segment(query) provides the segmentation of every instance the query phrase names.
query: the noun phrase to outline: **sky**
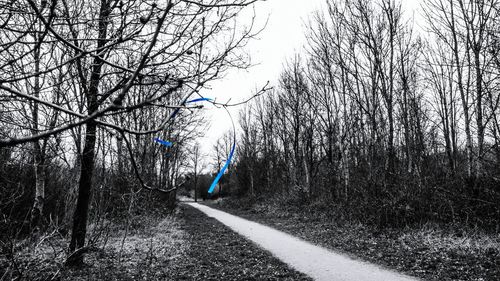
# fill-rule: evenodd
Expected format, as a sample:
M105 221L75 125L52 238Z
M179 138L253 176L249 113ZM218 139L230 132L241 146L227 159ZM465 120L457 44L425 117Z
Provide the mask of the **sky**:
M229 70L223 78L213 82L209 85L210 89L205 90L201 93L207 97L215 98L220 102L225 102L231 98L231 103L242 101L251 96L256 90L262 88L269 80L271 87L276 83L287 59L291 58L297 53L301 53L306 42L305 34L308 18L317 10L325 7L325 0L267 0L257 2L255 8L257 27L265 26L264 30L260 33L257 40L253 40L245 47L245 51L250 55L253 66L245 70ZM207 120L212 124L204 138L199 140L204 154L213 155L212 149L216 142L224 133L232 128L231 123L224 109L218 109L211 107L204 110ZM418 10L421 0L402 0L403 9L409 12L408 17L415 13L418 19ZM237 127L238 113L242 106L229 108ZM244 23L249 14L243 14L241 20Z

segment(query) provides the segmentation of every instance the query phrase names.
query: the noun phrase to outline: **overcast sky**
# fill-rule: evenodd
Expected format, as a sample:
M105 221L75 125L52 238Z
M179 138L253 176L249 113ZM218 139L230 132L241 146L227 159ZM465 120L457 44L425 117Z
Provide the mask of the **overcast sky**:
M257 26L263 26L268 19L267 26L258 37L260 38L251 42L246 46L246 52L250 54L254 66L246 70L230 70L223 79L214 82L210 85L211 89L203 92L203 96L215 98L219 101L224 102L231 98L231 103L243 100L253 94L257 88L262 88L269 80L272 86L277 80L283 68L283 64L296 53L301 53L306 42L305 35L305 24L313 12L325 6L325 0L267 0L263 2L258 2L255 6L257 18ZM212 154L212 147L225 131L231 129L231 123L223 109L208 108L204 111L211 124L210 130L206 133L206 137L200 140L203 152ZM415 12L418 19L418 8L421 0L403 0L402 3L408 17ZM238 112L241 107L229 109L237 124Z

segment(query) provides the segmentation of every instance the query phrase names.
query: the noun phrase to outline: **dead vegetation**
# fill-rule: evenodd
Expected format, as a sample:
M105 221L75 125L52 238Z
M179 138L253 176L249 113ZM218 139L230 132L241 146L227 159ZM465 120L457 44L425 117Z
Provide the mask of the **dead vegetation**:
M8 243L4 243L3 251L0 257L0 266L2 270L0 280L163 280L172 275L169 264L181 262L188 246L185 234L180 228L180 224L175 213L169 211L162 214L135 216L129 220L129 224L107 223L105 234L96 239L89 239L94 243L86 248L86 264L79 268L65 266L67 259L67 239L56 231L53 231L35 239L29 238L13 242L11 252L8 251ZM89 233L95 233L94 225Z
M319 245L342 252L364 260L384 265L397 270L421 277L425 280L500 280L500 235L485 232L478 229L467 229L455 226L432 224L428 224L418 227L397 229L393 228L379 228L356 222L344 220L330 210L323 209L316 205L304 206L293 208L288 205L272 204L273 199L269 198L261 201L256 200L253 205L234 199L220 200L213 206L264 224L271 226Z

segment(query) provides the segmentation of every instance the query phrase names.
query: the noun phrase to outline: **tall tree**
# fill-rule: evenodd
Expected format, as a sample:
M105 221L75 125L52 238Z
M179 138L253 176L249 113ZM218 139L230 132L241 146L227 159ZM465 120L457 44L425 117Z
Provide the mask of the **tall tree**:
M37 124L37 113L50 109L64 121L49 127L34 127L30 136L22 133L23 123L12 124L19 129L0 139L1 147L33 142L81 129L83 148L77 158L81 162L79 167L78 194L73 220L73 227L70 249L75 251L84 247L97 151L100 147L100 130L114 131L113 135L118 135L129 152L133 170L143 188L167 192L175 190L175 186L157 186L142 179L141 173L152 160L143 158L137 161L152 144L142 146L143 153L137 154L135 143L144 136L162 132L168 129L176 119L182 118L181 109L190 108L185 102L230 67L245 67L249 64L239 50L256 33L253 23L232 30L227 28L237 22L238 12L257 0L168 1L160 3L153 0L128 1L108 0L83 1L78 0L46 1L25 0L17 2L11 7L2 7L9 16L2 24L2 45L0 51L1 92L16 97L14 103L30 101L33 105L33 124ZM66 73L72 79L61 82L67 90L59 102L48 95L41 95L42 83L34 85L34 93L18 85L28 81L42 79L59 72ZM154 112L162 118L144 126L133 126L140 116L139 111ZM44 64L39 58L42 50L52 50L52 56L59 57L60 52L68 55L62 61L54 60ZM171 164L175 171L171 179L179 178L178 171L180 150L173 147L174 160ZM58 83L51 81L43 81L46 90L56 89ZM77 264L82 261L82 255L75 255L70 262ZM17 72L16 67L33 69L31 73ZM34 32L37 34L34 41L24 40ZM26 14L32 15L27 20L21 17ZM53 96L59 92L52 90Z

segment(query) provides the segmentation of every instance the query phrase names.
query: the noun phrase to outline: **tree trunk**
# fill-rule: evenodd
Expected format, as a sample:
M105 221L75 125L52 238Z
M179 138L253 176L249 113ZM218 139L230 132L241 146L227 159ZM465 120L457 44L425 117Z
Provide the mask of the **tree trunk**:
M255 196L254 183L254 173L253 164L251 164L251 168L249 170L250 182L250 186L249 190L251 197L253 197ZM249 160L252 161L254 160Z
M123 161L123 139L121 136L117 138L117 152L118 170L118 176L120 177L122 176L124 172Z
M466 92L464 87L463 78L462 66L460 63L460 56L458 42L458 36L455 23L453 4L451 6L451 30L453 41L453 47L452 49L457 70L457 81L461 98L463 110L465 127L467 154L467 174L468 178L471 178L473 174L473 149L472 136L470 126L470 120L468 100L468 92Z
M94 121L87 124L87 130L85 138L85 144L82 155L81 167L77 202L73 220L73 227L70 245L70 250L74 251L85 246L85 240L87 225L88 212L92 189L92 179L95 161L94 160L94 153L96 138L96 125ZM79 264L83 262L83 256L80 256L74 259L74 264Z
M43 163L44 165L44 157L41 145L40 144L41 140L38 140L33 143L34 152L35 186L35 196L31 216L31 227L38 228L40 223L40 219L43 213L43 209L45 197L45 180ZM41 89L39 71L40 73L40 50L41 38L36 38L37 44L35 47L33 55L34 56L35 68L34 70L36 74L34 78L33 95L37 98L39 98ZM32 130L33 136L39 133L39 103L33 103L32 115L33 119Z
M34 228L38 228L40 225L43 212L45 197L45 175L44 158L42 154L40 146L38 141L34 143L35 149L35 162L34 166L35 172L35 194L33 208L31 214L31 226Z
M198 187L197 181L198 177L197 172L197 164L195 164L194 179L194 196L195 202L197 202L198 196L198 189L197 185Z
M95 161L95 151L97 124L92 119L86 126L85 142L82 156L78 195L76 207L73 219L73 226L70 245L70 252L84 247L87 227L88 210L92 192L92 180ZM101 74L103 62L100 56L96 56L93 61L92 72L90 78L90 85L87 97L88 114L90 115L97 111L99 106L98 101L99 85L101 78ZM99 32L98 36L97 49L102 48L106 43L109 9L107 0L101 0L99 18ZM67 264L74 265L78 265L83 263L83 255L77 255Z
M482 76L482 72L480 62L480 47L476 47L474 51L475 66L476 78L476 115L477 135L478 155L475 169L476 177L480 176L482 172L482 167L484 148L484 141L485 127L483 123L483 107L482 103L483 97L483 93L482 82L483 84Z
M312 196L311 195L310 177L309 168L307 164L307 161L304 146L301 147L302 157L302 161L304 172L305 178L304 176L305 182L305 190L308 197Z
M394 121L393 108L392 99L391 97L388 108L389 130L389 138L388 143L389 155L388 166L389 178L389 182L392 183L394 179L395 171L395 167L396 155L394 143L394 134L395 130L394 125Z

